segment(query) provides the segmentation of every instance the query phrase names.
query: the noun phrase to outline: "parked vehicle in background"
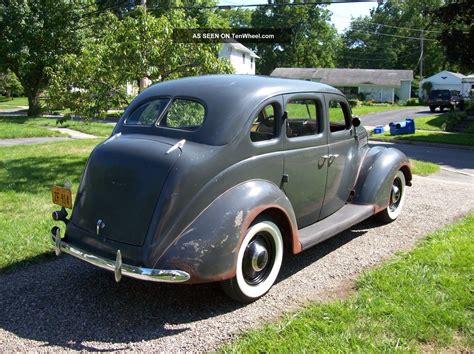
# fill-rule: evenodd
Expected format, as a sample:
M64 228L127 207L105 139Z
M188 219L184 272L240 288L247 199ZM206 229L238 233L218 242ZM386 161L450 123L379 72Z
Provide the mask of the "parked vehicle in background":
M405 185L412 185L409 159L396 148L368 147L368 137L358 118L352 116L349 104L341 91L327 85L305 81L238 75L198 77L167 81L153 86L142 92L126 110L110 138L96 147L89 158L77 194L71 219L64 208L72 208L70 189L53 188L53 200L64 207L52 217L67 224L63 239L57 225L51 231L57 254L64 252L100 267L114 272L118 282L122 275L149 281L177 283L219 282L230 297L244 303L253 301L264 295L278 278L284 252L296 254L325 240L375 214L384 222L394 221L400 215L405 199Z
M447 90L432 90L429 96L428 104L431 112L434 112L437 107L442 111L446 108L453 110L457 108L464 111L464 99L459 91L452 91L445 89Z

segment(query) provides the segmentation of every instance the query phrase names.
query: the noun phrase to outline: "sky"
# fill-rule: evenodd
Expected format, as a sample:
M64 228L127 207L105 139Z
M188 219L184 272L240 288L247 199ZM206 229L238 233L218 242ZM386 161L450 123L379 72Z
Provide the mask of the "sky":
M370 9L377 7L377 2L359 2L355 3L333 4L327 6L328 9L333 13L332 18L332 22L338 31L340 34L350 25L351 17L356 18L360 16L370 15ZM240 1L234 0L220 0L218 4L223 5L250 4L266 4L268 0L244 0Z

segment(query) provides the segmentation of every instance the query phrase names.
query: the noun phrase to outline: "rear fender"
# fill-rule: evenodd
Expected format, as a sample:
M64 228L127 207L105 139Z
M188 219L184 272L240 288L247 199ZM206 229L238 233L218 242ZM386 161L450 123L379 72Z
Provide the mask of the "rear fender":
M359 177L356 184L353 204L367 204L374 205L376 213L384 209L388 206L392 183L396 174L400 169L404 173L407 185L411 185L412 177L409 160L405 154L398 150L393 148L377 147L372 147L369 150L362 164Z
M293 209L290 202L281 190L274 184L265 180L251 180L238 185L223 193L195 218L166 250L156 263L155 268L160 269L178 269L188 272L191 276L190 283L218 281L234 277L238 251L243 238L248 228L256 218L263 214L267 214L277 222L280 226L285 243L290 247L293 254L302 251L297 235L296 221Z

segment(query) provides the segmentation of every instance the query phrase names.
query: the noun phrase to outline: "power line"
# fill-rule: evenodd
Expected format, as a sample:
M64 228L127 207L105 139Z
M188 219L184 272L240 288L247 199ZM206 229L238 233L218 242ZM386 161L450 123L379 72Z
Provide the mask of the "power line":
M194 6L158 6L148 7L148 9L195 9L207 9L228 10L238 8L247 8L270 7L278 7L289 6L287 7L296 6L309 6L326 5L338 3L347 3L362 2L360 1L332 0L322 0L317 2L295 3L277 3L255 4L240 4L218 5ZM376 0L368 0L364 2L376 2Z
M364 31L360 30L358 31L370 34L379 35L390 37L393 37L400 38L416 40L420 40L420 37L403 36L401 35L390 34L378 32ZM432 39L424 38L425 41L437 41L436 39Z
M388 25L381 23L372 22L369 24L376 25L391 28L402 29L414 31L425 32L442 33L442 31L435 30L417 29L419 28L409 27L405 27ZM335 14L332 14L332 16L353 20L353 18L351 17Z

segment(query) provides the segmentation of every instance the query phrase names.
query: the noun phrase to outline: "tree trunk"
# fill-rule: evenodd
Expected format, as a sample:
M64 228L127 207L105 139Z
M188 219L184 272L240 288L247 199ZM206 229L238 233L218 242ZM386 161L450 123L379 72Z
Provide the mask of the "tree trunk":
M29 106L28 111L28 116L38 116L41 112L41 108L39 100L39 90L31 89L31 88L26 92L27 94Z

